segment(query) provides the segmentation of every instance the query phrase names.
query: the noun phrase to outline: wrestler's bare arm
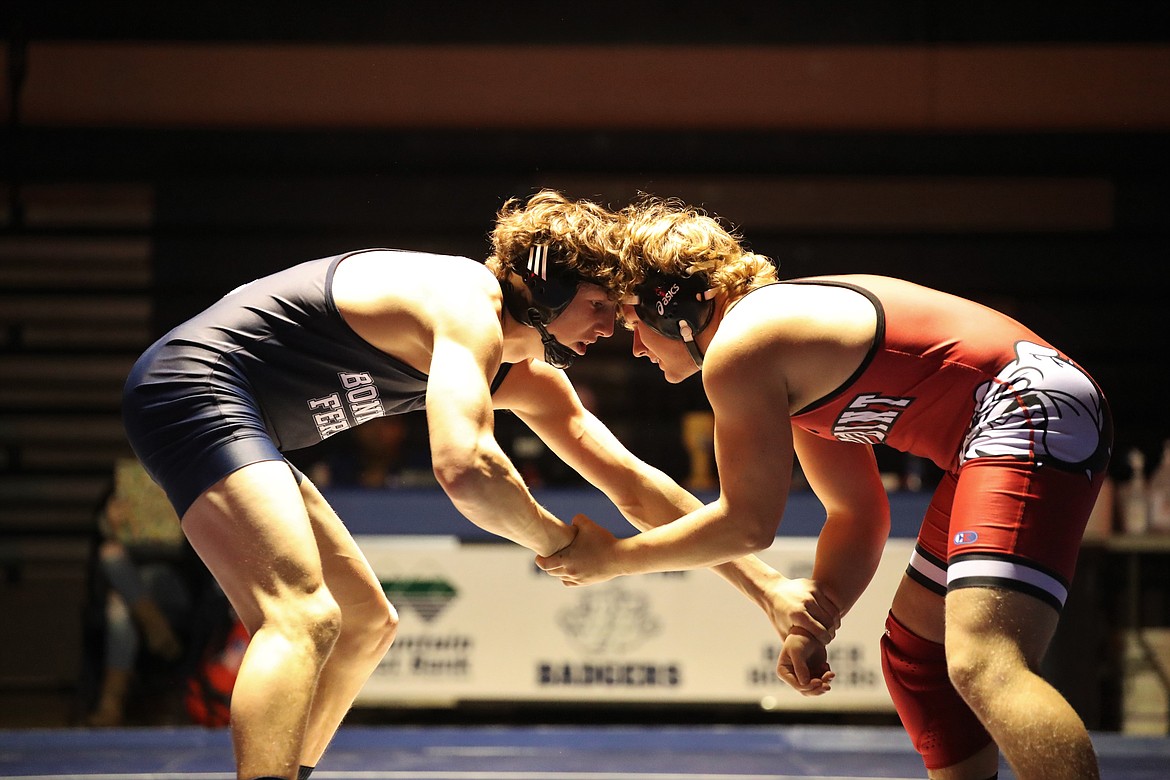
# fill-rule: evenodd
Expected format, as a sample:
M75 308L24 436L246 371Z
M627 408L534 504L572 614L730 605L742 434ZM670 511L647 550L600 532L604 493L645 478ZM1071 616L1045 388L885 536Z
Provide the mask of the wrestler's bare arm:
M843 614L848 612L868 585L877 569L890 529L889 501L881 479L872 447L865 444L840 442L819 437L800 429L794 429L793 435L797 454L806 479L826 510L826 522L818 538L813 577L826 591Z
M609 497L632 525L644 531L667 523L701 507L702 503L661 471L635 457L600 420L583 407L565 373L536 361L515 366L495 396L497 406L510 407L563 460ZM840 622L830 602L821 595L812 581L785 577L752 554L718 566L712 569L764 611L782 638L796 625L803 628L824 643L832 640Z
M570 543L575 532L536 503L518 472L494 437L494 414L489 377L494 377L499 367L502 337L496 308L492 304L492 288L469 285L454 289L431 309L433 340L427 394L427 417L433 466L437 480L459 510L478 526L542 554L552 553Z

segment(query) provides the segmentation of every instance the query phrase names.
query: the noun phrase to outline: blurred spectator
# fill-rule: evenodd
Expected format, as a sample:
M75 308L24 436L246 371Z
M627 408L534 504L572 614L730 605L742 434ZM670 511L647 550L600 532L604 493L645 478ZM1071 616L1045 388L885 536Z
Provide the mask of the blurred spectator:
M85 725L100 727L124 725L136 704L144 704L150 687L143 678L165 673L181 678L193 644L198 648L202 636L197 612L206 608L204 594L211 580L183 537L177 517L164 495L136 460L128 459L116 463L113 487L99 510L86 617L87 654L83 661L82 687ZM166 715L147 715L148 721Z
M211 632L202 655L187 678L184 695L184 708L193 723L212 728L221 728L229 725L231 696L250 637L243 623L230 607L222 616L222 620Z

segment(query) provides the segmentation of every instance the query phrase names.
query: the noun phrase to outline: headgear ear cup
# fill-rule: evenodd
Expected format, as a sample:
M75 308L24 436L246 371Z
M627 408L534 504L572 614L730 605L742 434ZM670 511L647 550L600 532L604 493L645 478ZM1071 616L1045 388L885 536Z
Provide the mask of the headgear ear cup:
M514 267L521 276L532 297L532 307L540 311L544 325L552 322L568 305L575 295L581 279L578 275L560 262L550 253L548 245L537 244L530 247L526 264L521 268L518 261Z
M708 288L707 280L700 275L682 276L671 276L653 271L635 290L635 311L642 322L656 332L671 339L683 341L697 366L702 368L702 356L693 338L708 326L714 311L714 291Z
M530 247L526 263L522 265L517 258L513 263L513 270L520 276L529 295L526 297L513 290L510 284L504 284L505 303L513 317L519 322L534 327L539 331L545 352L545 362L557 368L564 369L569 367L577 355L569 348L561 344L547 331L546 326L559 316L574 298L581 280L578 274L559 262L544 243Z

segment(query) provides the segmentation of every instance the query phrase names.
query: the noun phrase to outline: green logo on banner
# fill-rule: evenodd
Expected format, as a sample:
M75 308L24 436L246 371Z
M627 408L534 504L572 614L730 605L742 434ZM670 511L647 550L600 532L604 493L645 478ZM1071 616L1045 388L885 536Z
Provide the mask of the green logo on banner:
M388 599L397 606L408 606L418 614L428 623L435 619L457 596L457 590L449 583L441 579L397 579L380 581L382 588Z

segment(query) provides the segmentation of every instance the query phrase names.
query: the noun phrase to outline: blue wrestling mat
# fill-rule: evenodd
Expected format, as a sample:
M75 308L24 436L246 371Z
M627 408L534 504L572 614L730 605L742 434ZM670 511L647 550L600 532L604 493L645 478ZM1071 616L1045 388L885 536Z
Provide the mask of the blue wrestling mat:
M896 727L774 726L565 727L559 726L483 727L378 726L342 728L313 779L318 780L723 780L855 780L867 778L923 778L925 774L903 731ZM224 730L143 728L112 730L48 730L0 731L0 774L3 778L105 780L233 780L234 775L229 735ZM1164 780L1170 776L1170 739L1127 737L1113 734L1094 734L1104 777L1110 780ZM1005 769L1000 780L1013 778Z

